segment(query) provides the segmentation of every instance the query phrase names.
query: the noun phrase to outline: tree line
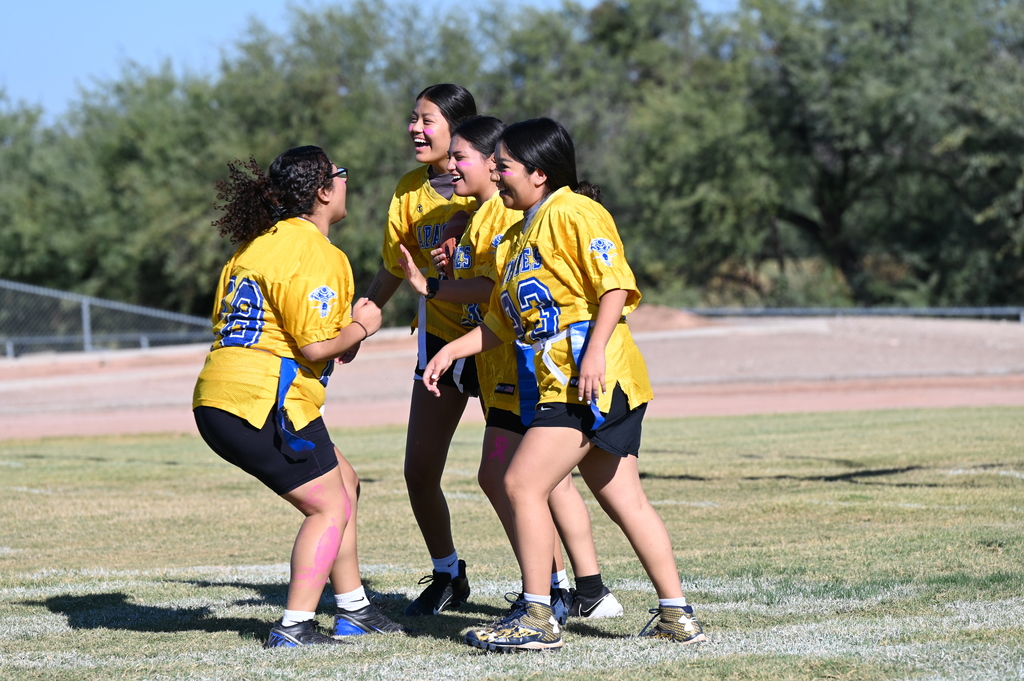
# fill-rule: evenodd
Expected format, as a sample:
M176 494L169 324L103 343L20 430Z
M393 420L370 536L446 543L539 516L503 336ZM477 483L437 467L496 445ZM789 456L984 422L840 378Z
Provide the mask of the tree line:
M349 254L360 290L377 270L387 207L396 182L413 164L406 124L415 94L431 82L458 82L473 91L481 111L509 122L544 115L562 121L576 141L582 175L601 186L647 300L674 305L1019 305L1024 270L1024 5L1010 0L748 0L733 14L705 14L693 0L606 0L588 10L570 1L551 11L500 3L438 15L412 3L376 3L359 0L311 10L293 8L285 31L254 22L223 54L213 74L177 73L170 61L153 70L127 62L118 78L87 89L55 123L43 123L43 111L0 95L0 277L193 314L208 315L218 270L233 249L213 228L214 181L225 176L227 161L252 155L264 166L287 147L316 143L349 170L349 218L333 228L331 240ZM413 302L407 294L387 311L393 324L410 316Z

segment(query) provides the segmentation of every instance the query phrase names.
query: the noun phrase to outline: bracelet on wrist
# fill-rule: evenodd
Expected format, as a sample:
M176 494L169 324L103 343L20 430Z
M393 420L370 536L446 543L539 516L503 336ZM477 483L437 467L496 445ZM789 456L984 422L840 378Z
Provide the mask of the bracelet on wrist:
M351 323L357 324L363 329L364 333L364 339L361 340L366 340L370 334L368 332L367 328L362 323L357 320L353 319Z

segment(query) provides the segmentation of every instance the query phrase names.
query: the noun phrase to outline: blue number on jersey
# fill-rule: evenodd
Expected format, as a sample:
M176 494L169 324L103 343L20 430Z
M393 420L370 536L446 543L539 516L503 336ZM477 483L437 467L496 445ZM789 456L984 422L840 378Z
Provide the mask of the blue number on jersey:
M252 279L231 277L222 306L221 316L226 320L220 332L222 346L241 347L251 347L259 341L265 322L264 297L258 284Z
M559 329L560 308L555 305L549 288L535 278L531 277L517 283L516 296L517 300L514 304L507 291L502 291L501 298L503 309L512 322L517 336L522 339L524 331L522 320L522 315L529 312L531 308L537 308L539 316L527 340L534 341L541 340L556 335Z
M483 323L483 316L480 311L480 307L481 303L469 303L464 305L464 313L461 321L461 325L466 328L475 328Z

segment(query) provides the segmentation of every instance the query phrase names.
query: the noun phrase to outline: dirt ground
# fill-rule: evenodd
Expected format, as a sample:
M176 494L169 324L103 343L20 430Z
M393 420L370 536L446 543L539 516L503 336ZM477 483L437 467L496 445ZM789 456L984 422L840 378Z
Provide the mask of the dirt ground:
M669 308L642 305L628 320L648 365L656 395L647 412L655 417L999 405L1024 406L1024 324L1012 322L881 317L704 319ZM196 433L190 410L193 385L209 346L205 344L156 349L34 355L0 360L0 439L131 433ZM333 428L406 423L416 348L415 338L403 329L385 329L364 343L356 362L336 369L328 389L324 420ZM480 410L471 404L463 421L482 421Z

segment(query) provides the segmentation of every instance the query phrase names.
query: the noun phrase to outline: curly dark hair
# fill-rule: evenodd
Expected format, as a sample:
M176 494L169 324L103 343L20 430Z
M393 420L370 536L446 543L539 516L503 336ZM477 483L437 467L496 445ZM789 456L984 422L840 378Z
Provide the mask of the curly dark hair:
M333 164L321 148L314 146L304 146L291 149L278 156L271 165L267 177L252 156L245 162L237 160L228 163L229 179L216 181L217 199L226 203L214 205L215 209L224 211L225 215L211 224L219 228L220 235L230 237L232 243L245 243L266 232L281 220L312 214L318 189L331 187Z

